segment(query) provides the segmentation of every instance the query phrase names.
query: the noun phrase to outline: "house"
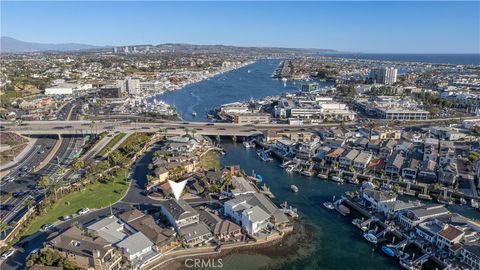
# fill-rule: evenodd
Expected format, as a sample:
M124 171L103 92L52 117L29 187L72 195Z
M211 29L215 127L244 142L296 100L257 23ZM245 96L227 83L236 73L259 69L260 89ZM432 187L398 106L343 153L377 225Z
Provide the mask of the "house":
M123 252L125 257L129 260L131 264L134 269L139 265L143 263L144 258L148 256L149 257L159 254L152 248L154 244L141 232L136 232L115 245Z
M71 227L68 229L58 234L54 233L48 237L51 239L46 243L46 247L54 250L58 252L63 256L72 261L80 268L85 269L105 269L112 270L119 269L122 258L121 254L113 247L111 243L99 236L93 237L85 233L80 229L76 227Z
M436 243L438 233L444 229L445 228L445 224L439 220L437 219L433 219L419 224L415 229L416 234L418 235L425 240L433 244Z
M326 155L326 160L331 163L336 162L337 162L339 158L345 151L345 149L343 148L336 148L336 149L332 151Z
M392 154L396 144L397 143L393 140L384 140L380 145L379 156L381 157L385 157L385 158L391 155Z
M223 211L225 216L230 217L236 223L241 225L246 231L250 230L249 233L257 233L261 226L267 225L267 221L263 222L256 219L259 217L264 217L263 213L267 213L269 222L274 227L281 227L288 223L289 221L285 214L278 209L264 194L258 193L241 195L229 201L225 202ZM244 211L253 208L257 209L258 206L262 211L258 210L252 211L254 212ZM253 218L256 222L251 222Z
M179 231L179 235L183 238L183 241L187 246L192 247L205 243L209 241L214 238L213 237L212 233L210 230L207 225L206 225L202 222L199 223L190 225L182 227Z
M435 183L437 179L437 162L432 160L427 160L422 162L421 168L419 172L418 173L417 179L419 182L428 183Z
M167 228L162 228L156 223L154 219L151 215L147 215L142 212L138 210L134 209L123 213L120 216L121 219L136 231L141 232L155 245L158 247L161 247L170 243L173 239L175 232Z
M110 243L115 244L122 240L126 238L130 232L126 228L124 223L115 216L112 215L102 219L88 226L87 229L90 232L92 232L101 237Z
M363 151L354 159L353 163L353 167L356 169L360 170L364 170L372 159L372 154L368 152L364 151Z
M465 263L474 269L480 269L480 241L476 241L475 243L465 243L462 248L461 253L463 260Z
M420 160L413 158L406 162L409 164L402 169L402 174L403 179L408 180L416 180L418 171L421 163L420 164Z
M447 215L451 213L442 205L433 204L435 205L429 205L413 208L408 210L404 212L399 214L399 223L407 228L414 228L419 224L427 220L432 218L436 218Z
M239 196L240 195L252 193L256 193L257 191L254 187L248 180L241 176L232 176L232 184L234 187L233 189L226 191L221 192L228 196L235 197Z
M246 230L248 234L253 235L257 233L262 230L267 228L269 224L270 215L258 206L253 206L253 207L246 209L242 211L242 217L241 221L242 227Z
M458 172L456 163L445 163L444 165L440 167L438 172L439 174L439 178L440 182L448 186L452 186L457 182Z
M398 152L393 154L387 159L387 160L385 168L385 173L393 176L397 176L400 175L402 167L404 162L404 158L402 154Z
M185 226L198 223L199 221L199 213L188 204L188 203L181 199L177 200L172 199L165 201L160 203L161 209L162 214L166 217L170 224L177 230Z
M379 211L381 211L381 205L387 202L392 202L396 201L396 197L395 195L391 195L387 192L373 189L364 189L362 192L362 198L367 204L367 206L369 206L373 209Z
M353 164L354 159L359 155L360 151L359 151L355 149L348 151L348 152L339 158L339 162L342 166L346 167L354 165Z
M453 246L460 243L460 241L464 235L464 232L456 227L451 225L447 225L446 228L445 228L438 233L436 242L436 246L439 248L448 249L446 250L452 249Z
M278 139L275 145L282 155L287 156L296 154L295 153L296 147L296 143L290 140L286 139L280 139L279 141Z
M241 235L241 227L234 223L229 220L224 219L220 218L217 211L206 209L200 212L200 221L206 224L209 228L213 235L216 240L224 242L234 239L238 239Z
M331 150L331 148L327 146L324 146L317 149L317 153L314 158L317 161L326 160L327 153L328 154ZM480 169L480 166L479 167Z

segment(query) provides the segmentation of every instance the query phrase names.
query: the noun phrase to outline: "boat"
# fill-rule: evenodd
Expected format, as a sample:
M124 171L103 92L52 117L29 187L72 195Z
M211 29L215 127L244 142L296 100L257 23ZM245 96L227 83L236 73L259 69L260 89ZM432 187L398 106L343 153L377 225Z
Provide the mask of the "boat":
M289 165L286 169L285 168L286 172L290 173L293 172L293 171L295 167L294 165Z
M324 174L319 174L316 176L322 180L328 180L328 176Z
M308 170L304 170L300 172L302 173L301 174L305 176L310 176L310 177L314 175L314 172Z
M259 151L258 150L257 155L261 160L266 162L267 161L272 161L272 159L269 155L268 152L264 151Z
M334 210L335 208L332 202L326 201L328 202L325 202L323 203L324 207L330 210Z
M197 115L197 113L195 111L191 113L193 117L196 117Z
M280 165L281 168L285 168L293 162L289 160L285 161Z
M371 230L363 234L363 237L368 241L373 244L377 244L378 242L378 240L376 236L374 231Z
M331 176L331 180L335 182L342 183L344 182L344 180L337 176Z
M245 148L254 148L255 146L255 144L253 142L245 141L244 140L243 145Z
M395 256L395 252L394 249L388 246L382 246L381 248L383 252L387 255L391 257L394 257Z
M290 185L292 186L290 187L292 191L296 193L297 192L299 191L298 187L294 185Z

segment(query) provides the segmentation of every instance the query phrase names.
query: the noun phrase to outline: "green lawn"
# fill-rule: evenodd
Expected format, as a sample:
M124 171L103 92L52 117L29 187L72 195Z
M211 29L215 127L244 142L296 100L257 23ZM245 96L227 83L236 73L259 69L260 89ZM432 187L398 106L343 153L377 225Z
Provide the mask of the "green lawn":
M215 151L212 150L207 153L203 155L200 159L200 164L202 168L207 170L210 169L217 169L217 170L221 169L220 158L220 154L216 151Z
M110 149L119 142L122 138L126 136L126 133L120 133L116 135L107 143L107 144L98 154L97 156L101 156L105 155L108 151Z
M89 186L81 192L74 192L62 198L56 203L45 213L39 216L36 216L23 235L26 236L31 234L39 230L43 224L52 223L58 221L61 216L75 214L79 209L84 208L96 209L105 207L116 202L124 195L128 188L128 183L118 177L115 181L106 183L96 183Z

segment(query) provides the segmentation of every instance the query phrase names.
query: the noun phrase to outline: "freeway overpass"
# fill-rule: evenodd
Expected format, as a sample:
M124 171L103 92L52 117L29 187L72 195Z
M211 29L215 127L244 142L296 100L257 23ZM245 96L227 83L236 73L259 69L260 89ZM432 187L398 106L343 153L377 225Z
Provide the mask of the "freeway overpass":
M249 136L259 134L263 131L268 130L310 130L321 127L325 127L340 126L340 123L324 123L312 125L303 125L299 126L284 124L270 124L248 125L242 125L230 123L192 122L170 121L148 122L114 121L101 121L95 122L83 120L59 120L57 121L26 121L18 124L2 121L0 123L2 127L1 131L8 131L26 135L47 135L51 134L72 135L76 135L97 134L105 131L132 132L152 132L162 130L167 134L174 135L184 135L187 131L202 135L215 136ZM465 117L463 118L431 119L420 121L402 121L395 126L428 126L446 121L470 119L479 117ZM387 120L379 119L369 123L375 123L377 126L389 124ZM361 125L358 122L348 122L343 125L348 126Z

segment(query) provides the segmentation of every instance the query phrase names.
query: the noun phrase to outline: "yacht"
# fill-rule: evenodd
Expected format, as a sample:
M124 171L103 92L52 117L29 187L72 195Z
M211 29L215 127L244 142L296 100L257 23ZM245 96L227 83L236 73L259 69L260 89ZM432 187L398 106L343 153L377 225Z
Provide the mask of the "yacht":
M245 141L244 140L243 145L245 148L254 148L255 146L255 144L253 142Z
M296 193L297 192L299 191L298 187L294 185L290 185L292 186L290 187L292 191Z
M195 111L191 113L193 117L196 117L197 115L197 113Z
M334 210L335 209L333 203L328 201L323 203L324 207L330 210Z
M374 231L371 230L363 234L363 237L368 241L373 244L377 244L378 242L378 240L376 236Z

